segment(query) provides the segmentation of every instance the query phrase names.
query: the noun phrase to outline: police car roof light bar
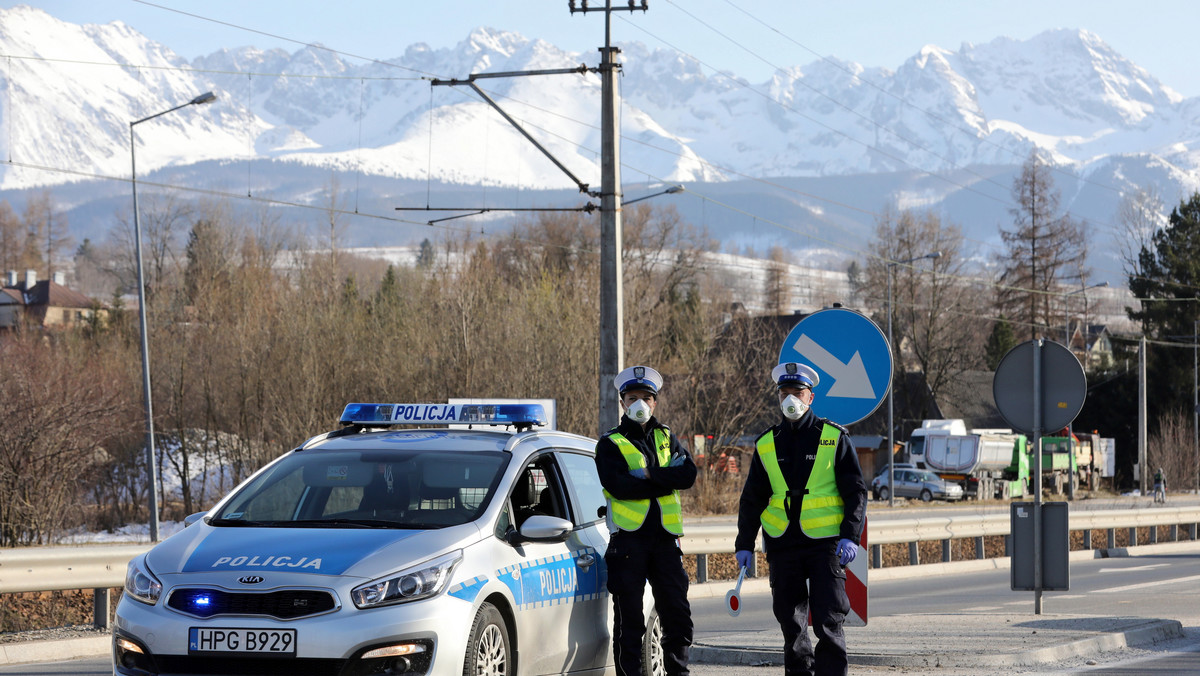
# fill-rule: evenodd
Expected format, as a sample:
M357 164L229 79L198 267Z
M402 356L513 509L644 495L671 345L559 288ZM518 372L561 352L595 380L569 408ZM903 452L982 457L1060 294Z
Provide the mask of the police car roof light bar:
M536 426L545 426L548 422L543 406L539 404L463 404L351 403L345 407L339 421L342 425L353 425L365 427L382 427L405 424L470 424L514 426L518 431Z

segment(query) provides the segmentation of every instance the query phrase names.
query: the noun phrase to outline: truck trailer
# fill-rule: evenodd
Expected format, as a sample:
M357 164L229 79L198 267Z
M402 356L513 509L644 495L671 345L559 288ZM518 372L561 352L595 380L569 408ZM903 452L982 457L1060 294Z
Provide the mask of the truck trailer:
M1006 429L967 429L962 419L924 420L920 428L914 430L908 444L909 459L918 467L932 470L944 479L959 482L967 499L1005 499L1025 497L1038 482L1032 479L1034 463L1029 441L1025 435ZM1076 438L1068 449L1066 437L1042 437L1042 474L1040 485L1059 495L1068 492L1071 498L1082 477L1088 487L1093 480L1091 442L1083 443ZM1086 463L1078 463L1080 457L1086 458Z

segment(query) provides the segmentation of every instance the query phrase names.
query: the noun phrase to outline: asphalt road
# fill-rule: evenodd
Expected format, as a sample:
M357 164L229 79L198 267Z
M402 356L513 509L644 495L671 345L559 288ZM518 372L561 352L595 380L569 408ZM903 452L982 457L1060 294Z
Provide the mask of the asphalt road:
M1072 674L1081 673L1165 676L1200 673L1200 580L1200 552L1077 561L1071 563L1070 591L1043 593L1043 613L1054 614L1149 617L1180 620L1185 630L1185 637L1145 648L1133 648L1081 658L1050 666L1017 668L1005 671L1014 674ZM1012 592L1007 569L875 582L870 587L870 616L913 616L916 622L922 614L987 613L1034 613L1033 592ZM732 631L776 630L767 593L743 593L743 611L735 621L725 613L723 598L696 598L692 603L698 642ZM0 674L99 676L112 673L106 657L82 660L0 668ZM739 666L694 665L691 672L700 676L762 676L779 670ZM855 666L850 673L923 673L935 676L967 676L964 671ZM870 631L870 627L850 629L850 644L853 652L853 631Z

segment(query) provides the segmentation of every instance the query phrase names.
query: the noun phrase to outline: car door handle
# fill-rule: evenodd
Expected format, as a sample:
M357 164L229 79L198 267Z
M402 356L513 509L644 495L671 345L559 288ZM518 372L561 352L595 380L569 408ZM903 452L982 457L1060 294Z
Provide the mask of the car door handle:
M589 553L581 556L575 560L578 566L586 571L589 568L595 563L595 556Z

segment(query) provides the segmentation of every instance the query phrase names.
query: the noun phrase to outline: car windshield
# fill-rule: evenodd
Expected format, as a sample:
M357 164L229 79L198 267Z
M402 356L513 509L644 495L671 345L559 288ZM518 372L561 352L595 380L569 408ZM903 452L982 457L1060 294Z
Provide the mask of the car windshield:
M435 529L474 521L489 503L510 456L501 452L387 451L293 452L239 490L209 521L210 525L232 527L373 528Z

